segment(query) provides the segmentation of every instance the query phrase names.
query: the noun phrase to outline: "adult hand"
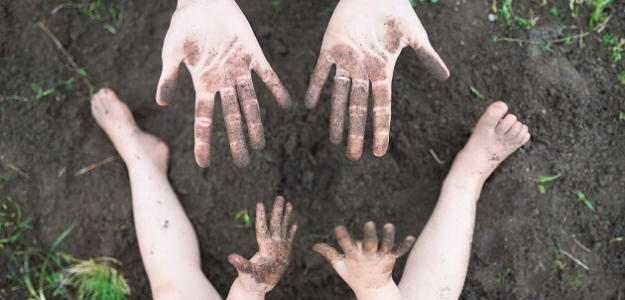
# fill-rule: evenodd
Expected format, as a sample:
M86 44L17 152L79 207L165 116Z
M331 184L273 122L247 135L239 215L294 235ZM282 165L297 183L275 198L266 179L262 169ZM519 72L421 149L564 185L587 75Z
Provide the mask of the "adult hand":
M305 98L307 108L313 108L317 104L322 87L328 76L333 64L337 66L331 103L330 126L330 141L335 144L343 142L344 118L349 96L349 122L347 148L347 157L352 160L357 160L362 156L370 81L372 86L373 104L373 153L377 156L383 156L388 149L391 114L391 84L394 67L401 50L407 46L412 47L428 71L437 79L444 80L449 77L449 72L444 63L432 47L426 32L408 0L340 0L331 18L324 37L319 58Z
M191 74L196 93L195 110L195 157L199 166L206 167L210 164L211 156L210 140L213 121L214 101L216 93L220 93L225 124L234 163L239 167L248 166L250 159L243 132L242 108L249 134L250 143L253 149L261 149L266 145L259 107L251 76L251 70L255 71L271 91L279 104L285 108L291 106L291 97L267 61L247 20L234 0L179 0L177 9L172 18L169 30L165 39L162 54L163 68L157 91L156 99L158 104L166 105L172 102L176 91L180 63L184 62Z
M277 283L284 272L290 261L291 251L294 235L297 229L295 224L289 227L289 219L292 209L291 203L285 203L284 197L277 197L272 210L269 227L267 225L264 206L259 202L256 206L256 229L259 251L249 260L237 254L231 254L228 258L229 262L236 268L239 273L238 279L247 292L255 294L264 294L271 290Z
M332 247L324 243L315 244L312 249L323 255L345 282L350 286L357 296L371 294L373 290L386 288L392 283L394 290L398 291L392 280L392 272L396 259L407 253L415 242L415 238L408 235L402 243L394 245L395 233L395 227L389 223L384 225L382 241L378 240L375 223L371 221L364 225L364 241L353 241L344 226L335 227L335 234L344 254L340 253Z

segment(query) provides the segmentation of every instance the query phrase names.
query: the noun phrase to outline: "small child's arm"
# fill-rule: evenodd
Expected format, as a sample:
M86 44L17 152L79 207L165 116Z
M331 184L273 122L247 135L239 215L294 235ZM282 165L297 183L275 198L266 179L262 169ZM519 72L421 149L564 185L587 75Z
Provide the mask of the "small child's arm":
M392 278L392 271L397 258L407 253L416 240L413 236L407 236L402 243L394 245L395 233L395 227L389 223L384 225L382 241L378 239L374 222L370 221L364 225L364 241L353 241L344 226L339 226L334 229L339 244L345 254L341 254L332 247L324 243L315 244L313 249L325 257L337 272L353 290L358 300L377 299L393 300L402 298L398 288Z
M239 275L232 284L227 300L245 300L264 299L266 293L270 291L279 281L290 261L293 240L297 227L294 223L289 229L289 219L292 209L291 203L285 203L284 198L279 196L275 200L270 219L269 228L267 224L264 207L260 202L256 206L256 229L259 251L249 260L237 254L231 254L228 258L229 262L237 269Z

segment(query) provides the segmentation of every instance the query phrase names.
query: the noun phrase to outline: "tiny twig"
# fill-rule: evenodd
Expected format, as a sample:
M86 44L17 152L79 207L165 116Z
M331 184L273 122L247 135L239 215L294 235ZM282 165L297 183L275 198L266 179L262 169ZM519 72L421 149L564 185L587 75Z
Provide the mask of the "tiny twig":
M559 249L561 253L568 257L581 266L585 269L589 271L590 271L589 267L578 259L576 258L572 255L566 251L565 250Z
M1 101L10 100L17 100L25 102L27 102L30 100L27 98L22 96L16 95L0 95L0 103Z
M502 37L498 37L497 40L498 41L515 42L519 42L531 44L552 44L565 42L568 40L576 38L582 38L590 34L590 32L584 32L579 34L562 38L546 41L529 40L512 38Z
M88 87L91 92L95 89L93 84L83 75L80 69L71 56L66 50L59 40L56 37L47 27L42 21L38 21L38 26L49 36L65 57L72 67L77 74L81 77L83 81Z
M78 176L88 172L96 168L111 162L115 160L119 157L118 155L114 155L109 157L83 168L73 173L73 176Z
M589 249L583 245L577 240L575 236L572 236L573 239L576 244L581 248L586 251L590 253L592 251Z
M22 176L27 179L31 179L30 175L29 175L25 172L21 170L21 169L14 165L6 162L3 162L4 166L5 165L16 172Z
M446 161L439 158L437 154L435 153L433 149L429 149L430 154L431 154L436 161L437 163L442 165L446 163Z

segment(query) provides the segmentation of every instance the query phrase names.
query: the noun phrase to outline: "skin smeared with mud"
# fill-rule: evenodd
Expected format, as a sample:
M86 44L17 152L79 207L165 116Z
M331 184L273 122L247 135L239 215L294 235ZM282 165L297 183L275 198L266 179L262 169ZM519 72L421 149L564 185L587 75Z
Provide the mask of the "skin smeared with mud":
M290 261L291 255L291 251L294 235L297 229L295 224L289 227L289 220L292 209L291 203L286 203L283 197L277 197L274 203L270 218L269 225L267 224L264 206L259 202L256 207L256 228L259 250L249 261L238 254L231 254L228 258L229 262L238 270L240 279L246 289L251 292L258 293L265 293L271 290L277 283L283 274Z
M421 24L413 9L407 1L399 0L380 1L374 0L342 0L336 7L325 34L318 61L305 97L306 107L313 108L318 102L321 91L333 65L337 65L332 95L330 119L330 142L336 144L342 143L345 125L343 120L345 113L349 114L349 120L346 156L352 160L358 160L362 155L367 114L367 105L370 91L373 97L373 153L377 156L383 156L388 149L391 114L391 85L393 69L401 50L407 46L413 47L426 68L437 78L442 80L449 77L449 72L441 59L433 49Z
M279 104L287 109L291 104L291 97L265 58L249 24L234 1L222 2L216 5L193 1L180 3L173 17L163 48L163 70L157 92L157 102L163 106L172 102L176 91L179 65L183 61L189 70L193 79L196 94L195 133L195 158L200 167L209 167L211 159L211 134L213 127L214 102L217 94L220 95L228 140L233 160L238 167L244 167L251 163L243 128L245 122L248 130L250 143L253 149L263 149L266 143L258 102L252 81L251 70L255 71L270 90ZM215 26L215 24L229 24L232 26Z
M408 253L415 241L414 236L408 236L400 243L395 245L395 228L391 223L384 224L382 240L378 239L375 223L369 220L364 226L364 240L354 242L344 226L336 226L335 233L338 243L345 254L341 254L329 245L324 243L318 243L313 246L313 250L323 255L326 260L331 263L333 267L337 272L356 293L385 286L392 281L392 272L396 259Z

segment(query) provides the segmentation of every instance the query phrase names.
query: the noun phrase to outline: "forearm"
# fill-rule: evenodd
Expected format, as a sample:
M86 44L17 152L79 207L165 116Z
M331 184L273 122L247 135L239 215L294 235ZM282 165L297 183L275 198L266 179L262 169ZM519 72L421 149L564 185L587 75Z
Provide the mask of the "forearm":
M382 299L389 300L401 300L402 296L396 284L393 280L390 280L389 283L384 286L376 288L370 288L355 290L354 291L358 300L378 300Z
M244 288L243 284L238 277L234 281L228 294L226 300L261 300L265 299L265 294L263 293L250 292Z
M471 183L463 178L448 176L444 182L440 197L434 211L409 256L399 288L404 299L458 299L463 287L469 260L475 220L476 203L481 189L481 183Z

